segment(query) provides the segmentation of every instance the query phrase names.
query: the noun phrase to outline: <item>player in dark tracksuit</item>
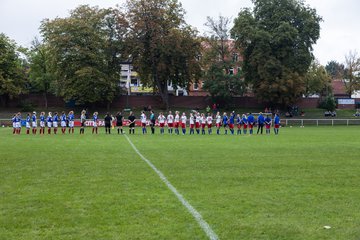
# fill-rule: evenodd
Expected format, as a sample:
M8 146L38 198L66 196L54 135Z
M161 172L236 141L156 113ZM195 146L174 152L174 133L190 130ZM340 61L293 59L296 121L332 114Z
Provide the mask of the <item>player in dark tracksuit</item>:
M136 118L133 114L133 112L130 112L128 119L129 123L129 134L135 134L135 122Z
M265 119L261 112L260 113L257 121L258 125L257 133L258 135L260 130L261 134L263 134L263 129L265 121Z
M109 113L107 113L104 119L105 127L106 134L111 134L111 126L113 118L112 117Z

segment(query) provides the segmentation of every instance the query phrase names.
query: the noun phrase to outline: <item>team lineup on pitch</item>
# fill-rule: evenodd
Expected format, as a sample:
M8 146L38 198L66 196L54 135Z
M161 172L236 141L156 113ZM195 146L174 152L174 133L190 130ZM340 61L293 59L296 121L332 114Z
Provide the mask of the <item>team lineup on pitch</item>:
M225 134L235 134L235 128L238 135L249 133L251 136L254 132L254 126L257 126L257 134L263 134L264 125L266 134L271 134L271 126L273 126L275 135L279 134L280 122L279 114L275 113L274 119L270 119L272 114L268 113L264 115L260 112L256 120L252 113L237 114L233 111L229 115L225 112L221 115L219 111L214 115L210 113L206 114L194 111L190 113L188 118L185 112L180 115L180 111L176 111L174 116L170 110L166 117L161 111L156 118L154 111L150 111L150 115L148 119L144 110L142 111L138 125L141 126L143 134L147 134L147 126L150 126L151 134L155 134L155 126L158 126L160 134L164 134L166 126L169 134L180 134L180 128L182 134L185 135L188 127L189 129L189 134L212 134L213 124L216 129L216 134L219 135L223 127ZM71 110L67 116L64 111L60 116L56 111L53 115L50 111L46 117L45 112L41 112L39 117L40 129L40 134L45 134L45 127L49 135L53 130L53 134L57 134L59 124L62 134L66 133L68 128L69 133L74 133L75 119L74 112ZM103 124L100 124L100 120L97 112L94 113L90 122L92 127L92 133L98 134L98 127L101 125L105 126L105 133L110 134L112 128L117 127L117 133L123 133L123 126L127 125L129 128L129 134L134 134L137 120L132 111L130 111L128 118L125 120L121 112L117 113L115 117L107 113L103 120ZM25 120L26 133L30 135L30 129L32 130L32 134L36 134L38 126L38 118L35 110L32 114L28 113ZM22 120L21 113L19 112L12 117L13 134L21 134ZM80 134L84 134L87 121L86 111L82 110L80 118Z

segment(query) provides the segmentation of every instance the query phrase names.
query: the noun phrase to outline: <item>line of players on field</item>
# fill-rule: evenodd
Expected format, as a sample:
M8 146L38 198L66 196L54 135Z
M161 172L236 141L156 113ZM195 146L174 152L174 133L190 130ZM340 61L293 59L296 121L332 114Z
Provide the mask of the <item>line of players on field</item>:
M264 116L261 112L256 120L252 113L239 115L233 112L228 116L226 112L221 115L219 111L214 117L211 113L207 114L197 112L189 114L189 119L190 135L195 133L200 134L206 134L206 128L209 135L212 134L212 130L213 124L215 124L216 130L216 134L220 134L221 127L224 127L224 134L228 134L229 130L231 134L235 134L235 127L237 127L237 134L247 134L249 128L249 134L253 134L253 129L256 124L258 126L257 133L263 134L264 125L266 130L266 134L270 134L270 130L273 122L275 135L279 133L280 122L280 118L278 114L275 114L273 121L269 115ZM160 129L160 134L164 134L165 130L164 129L166 123L167 125L169 134L175 133L176 134L180 134L180 127L182 131L182 134L186 134L187 125L188 119L185 113L180 114L177 110L174 116L170 110L167 116L166 116L161 112L157 118ZM140 117L143 135L146 134L147 118L145 112L143 111ZM150 120L151 133L154 134L155 130L154 128L156 120L154 112L151 111Z
M170 110L167 117L161 112L157 118L152 110L149 119L150 120L151 134L155 133L156 120L160 128L160 135L165 133L164 127L167 126L169 134L180 134L180 127L182 131L182 134L186 134L187 123L189 122L190 131L190 135L195 133L200 134L206 134L206 127L208 134L212 134L213 123L216 128L216 133L220 134L221 127L224 127L224 133L227 134L229 130L231 134L235 134L235 127L237 127L237 134L246 134L249 129L249 134L253 134L253 129L256 124L258 126L257 133L263 133L264 125L266 130L266 134L270 134L270 129L273 124L274 128L274 133L279 134L280 118L276 113L273 121L269 115L264 116L261 112L256 120L252 113L239 115L233 112L228 116L226 112L221 115L219 111L214 117L211 113L206 114L197 112L191 113L188 118L185 113L180 114L177 110L174 116ZM52 127L55 135L56 134L60 123L62 133L65 134L67 125L69 133L74 133L74 112L71 111L66 115L64 111L60 116L56 111L53 115L50 111L46 117L45 112L41 112L39 117L40 129L40 134L44 134L46 126L50 135ZM114 118L108 114L104 118L106 133L110 133L110 128L115 120L118 129L118 133L123 132L122 128L124 118L120 112ZM37 133L38 122L36 112L33 112L31 116L30 112L26 118L26 133L29 134L31 127L33 135ZM21 112L13 115L12 121L13 123L13 134L20 134L21 130ZM144 110L141 114L140 119L143 134L147 134L147 128L148 120ZM128 118L129 126L129 133L135 133L135 124L136 118L131 111ZM94 112L92 119L93 125L92 133L98 133L98 112ZM86 112L82 110L80 119L81 125L80 134L84 134L84 130L86 119Z

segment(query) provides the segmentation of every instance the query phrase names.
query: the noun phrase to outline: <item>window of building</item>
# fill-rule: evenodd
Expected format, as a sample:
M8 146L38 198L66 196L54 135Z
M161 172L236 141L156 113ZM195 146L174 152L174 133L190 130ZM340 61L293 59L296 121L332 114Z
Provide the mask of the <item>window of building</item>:
M237 53L233 53L233 62L237 62L238 60L238 54Z
M231 68L229 70L229 75L234 75L234 70L235 69Z

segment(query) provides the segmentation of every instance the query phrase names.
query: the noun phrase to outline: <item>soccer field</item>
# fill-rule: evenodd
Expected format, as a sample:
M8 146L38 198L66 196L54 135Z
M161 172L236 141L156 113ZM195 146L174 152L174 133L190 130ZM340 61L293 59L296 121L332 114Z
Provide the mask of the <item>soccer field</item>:
M142 135L140 127L136 129L137 134L124 136L115 134L105 135L102 128L99 135L92 135L89 128L85 130L85 135L79 135L77 129L75 135L28 135L13 136L10 128L0 128L0 239L208 239L206 233L190 212L151 167L139 156L130 143L165 176L167 180L202 217L219 239L360 239L360 127L355 127L280 128L280 135L260 136L204 135ZM330 226L330 230L323 227Z

